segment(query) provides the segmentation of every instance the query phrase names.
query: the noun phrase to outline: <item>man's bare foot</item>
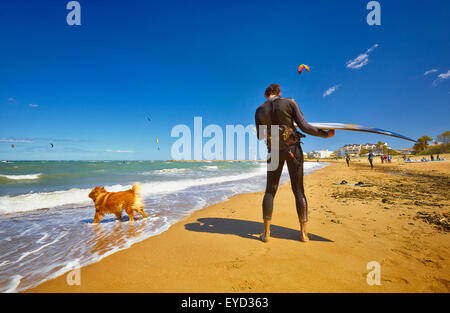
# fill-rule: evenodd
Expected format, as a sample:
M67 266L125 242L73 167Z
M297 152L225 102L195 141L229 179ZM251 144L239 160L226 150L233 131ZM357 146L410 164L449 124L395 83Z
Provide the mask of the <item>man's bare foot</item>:
M260 239L264 242L268 242L270 237L270 234L267 234L263 233L262 235L261 233Z
M300 241L304 242L308 242L309 240L308 234L303 232L301 232L301 236Z
M301 236L300 240L303 242L308 242L309 240L307 230L307 222L300 222L300 228Z

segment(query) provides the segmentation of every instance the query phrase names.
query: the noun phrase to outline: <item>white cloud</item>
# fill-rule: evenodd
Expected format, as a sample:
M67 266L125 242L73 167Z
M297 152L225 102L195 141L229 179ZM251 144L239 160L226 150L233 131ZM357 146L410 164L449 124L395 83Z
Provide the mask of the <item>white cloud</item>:
M438 71L437 69L431 69L427 71L424 73L425 76Z
M333 86L329 88L323 93L323 97L326 97L332 94L333 93L339 88L340 84Z
M433 83L434 87L435 86L441 82L449 78L450 78L450 71L449 69L446 73L442 73L438 75L436 80Z
M35 140L29 139L25 139L9 138L0 138L0 142L15 143L33 143L34 141Z
M36 104L29 104L30 107L37 107L40 105Z
M359 55L355 59L347 61L346 66L348 68L354 69L358 69L368 64L369 60L369 55L373 50L379 46L379 44L375 44L364 53Z
M130 150L104 150L107 152L122 153L134 153L134 151Z
M448 70L447 73L442 73L438 75L438 78L444 80L449 78L450 76L450 70Z

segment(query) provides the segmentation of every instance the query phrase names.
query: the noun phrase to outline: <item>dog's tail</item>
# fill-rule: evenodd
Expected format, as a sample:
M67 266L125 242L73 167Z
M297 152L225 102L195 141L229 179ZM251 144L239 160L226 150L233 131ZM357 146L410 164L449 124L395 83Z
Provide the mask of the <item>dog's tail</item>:
M135 195L140 195L141 190L141 186L139 182L137 182L133 185L132 189Z
M133 185L132 190L134 194L134 200L133 209L138 211L143 209L144 203L143 205L143 201L140 195L141 187L140 182L139 184L138 182Z

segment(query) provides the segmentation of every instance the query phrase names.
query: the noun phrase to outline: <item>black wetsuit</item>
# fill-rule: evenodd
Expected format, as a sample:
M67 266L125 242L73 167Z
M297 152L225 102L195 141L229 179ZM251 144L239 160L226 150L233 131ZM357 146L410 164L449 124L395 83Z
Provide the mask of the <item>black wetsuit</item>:
M348 156L347 155L346 160L347 165L349 168L350 157Z
M273 171L267 171L267 182L265 194L263 201L263 220L271 220L273 209L273 200L277 190L284 163L287 162L291 183L292 190L295 197L297 213L300 221L305 223L308 219L307 202L304 191L303 180L303 152L300 144L289 146L289 149L295 157L295 161L290 157L287 150L280 151L278 167ZM285 125L295 128L294 121L302 131L313 136L327 137L328 133L315 127L306 122L295 100L277 97L272 97L256 109L255 118L258 140L266 139L266 134L260 133L259 125L272 125L272 108L280 126Z

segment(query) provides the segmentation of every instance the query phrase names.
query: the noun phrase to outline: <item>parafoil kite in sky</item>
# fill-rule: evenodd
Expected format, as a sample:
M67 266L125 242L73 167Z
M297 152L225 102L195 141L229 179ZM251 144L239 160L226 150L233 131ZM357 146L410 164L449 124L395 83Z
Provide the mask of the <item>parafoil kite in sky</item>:
M310 71L310 67L308 65L303 64L299 65L298 70L297 70L300 76L303 70L304 69L306 69L309 73Z

